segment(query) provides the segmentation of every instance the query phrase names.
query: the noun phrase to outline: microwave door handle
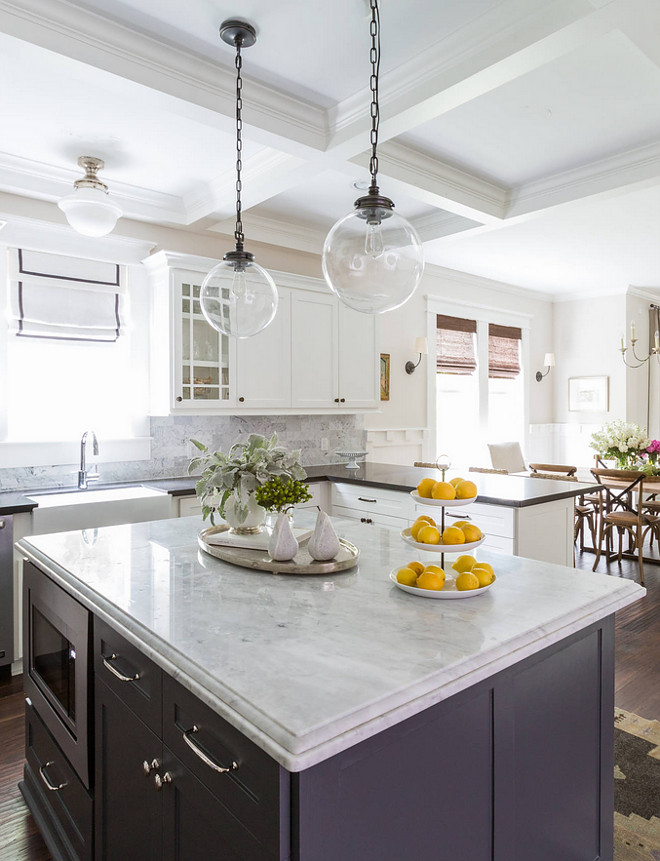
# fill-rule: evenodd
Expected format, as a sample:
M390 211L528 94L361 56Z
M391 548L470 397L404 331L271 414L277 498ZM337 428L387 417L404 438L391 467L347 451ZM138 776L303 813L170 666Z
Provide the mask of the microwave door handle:
M137 681L140 677L139 672L132 676L127 676L119 672L110 662L117 659L118 655L114 653L108 656L102 656L102 661L104 666L118 679L122 682L132 682Z

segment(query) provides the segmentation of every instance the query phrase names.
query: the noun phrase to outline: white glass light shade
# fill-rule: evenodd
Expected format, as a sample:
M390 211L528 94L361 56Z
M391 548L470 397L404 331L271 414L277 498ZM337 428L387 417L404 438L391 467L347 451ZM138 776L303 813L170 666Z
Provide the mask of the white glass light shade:
M78 232L86 236L99 237L109 234L114 228L118 219L122 214L122 210L109 200L107 193L97 188L78 188L72 193L58 202L58 207L65 213L68 223Z
M273 319L277 311L278 295L274 281L267 271L254 262L247 262L237 265L234 261L228 260L217 264L206 276L200 289L200 301L202 312L211 326L223 334L238 338L251 337L266 328Z
M323 273L330 288L346 306L364 313L381 313L400 307L412 296L423 274L423 247L415 230L407 220L392 211L377 225L368 224L363 213L356 209L336 223L326 237L322 258Z
M544 357L544 366L549 367L555 367L555 358L554 353L546 353Z
M415 340L414 352L423 355L428 355L428 345L426 337L417 337Z

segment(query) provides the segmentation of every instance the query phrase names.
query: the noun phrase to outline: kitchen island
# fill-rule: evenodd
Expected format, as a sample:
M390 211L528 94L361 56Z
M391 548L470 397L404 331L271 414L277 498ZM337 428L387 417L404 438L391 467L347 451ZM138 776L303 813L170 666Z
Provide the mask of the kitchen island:
M361 548L358 568L330 576L278 576L237 568L205 554L197 547L198 517L99 529L96 544L85 543L80 531L24 538L17 545L32 571L40 572L93 615L95 709L90 734L95 763L87 788L95 825L85 850L99 858L202 858L223 840L229 859L320 861L491 861L611 860L613 797L613 618L616 611L642 597L645 590L632 582L483 550L477 557L494 565L498 580L488 592L458 601L423 599L398 590L387 575L414 557L436 562L437 554L411 551L392 528L336 520L338 532ZM28 755L24 792L44 831L54 827L43 809L51 793L44 793ZM295 515L301 525L314 522L311 511Z

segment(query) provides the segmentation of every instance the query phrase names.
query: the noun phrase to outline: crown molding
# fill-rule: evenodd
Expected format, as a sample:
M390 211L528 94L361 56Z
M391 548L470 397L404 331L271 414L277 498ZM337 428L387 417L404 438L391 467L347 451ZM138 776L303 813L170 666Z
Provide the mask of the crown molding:
M465 231L480 225L474 221L452 213L439 210L438 212L411 219L411 223L417 232L422 242L427 242Z
M507 220L587 197L608 192L626 186L658 180L660 176L660 144L656 142L590 163L582 167L562 172L511 190L506 215Z
M626 291L627 295L631 295L651 302L657 304L660 300L660 286L656 287L644 287L632 285L629 285Z
M73 182L81 177L81 169L66 169L0 152L0 187L5 192L52 202L56 202L73 191ZM124 217L140 220L168 222L179 225L186 224L182 199L177 196L118 182L108 179L110 199L121 207Z
M285 221L278 217L271 217L249 213L249 228L246 235L246 246L251 241L262 242L276 247L280 246L319 255L322 251L327 230L319 227L308 226L304 224ZM234 220L222 222L213 226L212 230L226 234L234 234Z
M64 0L0 0L0 29L5 33L200 106L225 117L227 131L233 129L235 105L235 73L233 69L129 27ZM245 75L245 90L250 90L250 113L245 124L266 134L263 143L274 143L273 136L281 143L301 145L302 149L323 150L326 144L327 130L325 109L296 98ZM224 55L219 42L218 57Z
M491 290L545 302L554 302L554 293L526 288L476 275L447 268L433 264L426 264L424 276L446 281L448 280L464 286L468 285L483 289Z

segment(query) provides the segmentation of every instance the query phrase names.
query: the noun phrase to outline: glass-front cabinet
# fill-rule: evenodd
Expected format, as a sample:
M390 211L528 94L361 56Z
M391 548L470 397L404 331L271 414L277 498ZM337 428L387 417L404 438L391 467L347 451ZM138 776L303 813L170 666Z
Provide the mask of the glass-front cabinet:
M175 292L180 302L180 335L181 339L180 390L181 403L200 402L228 403L230 399L230 369L229 338L213 329L202 314L200 303L201 278L189 277L189 273L179 273L177 279L179 289Z

